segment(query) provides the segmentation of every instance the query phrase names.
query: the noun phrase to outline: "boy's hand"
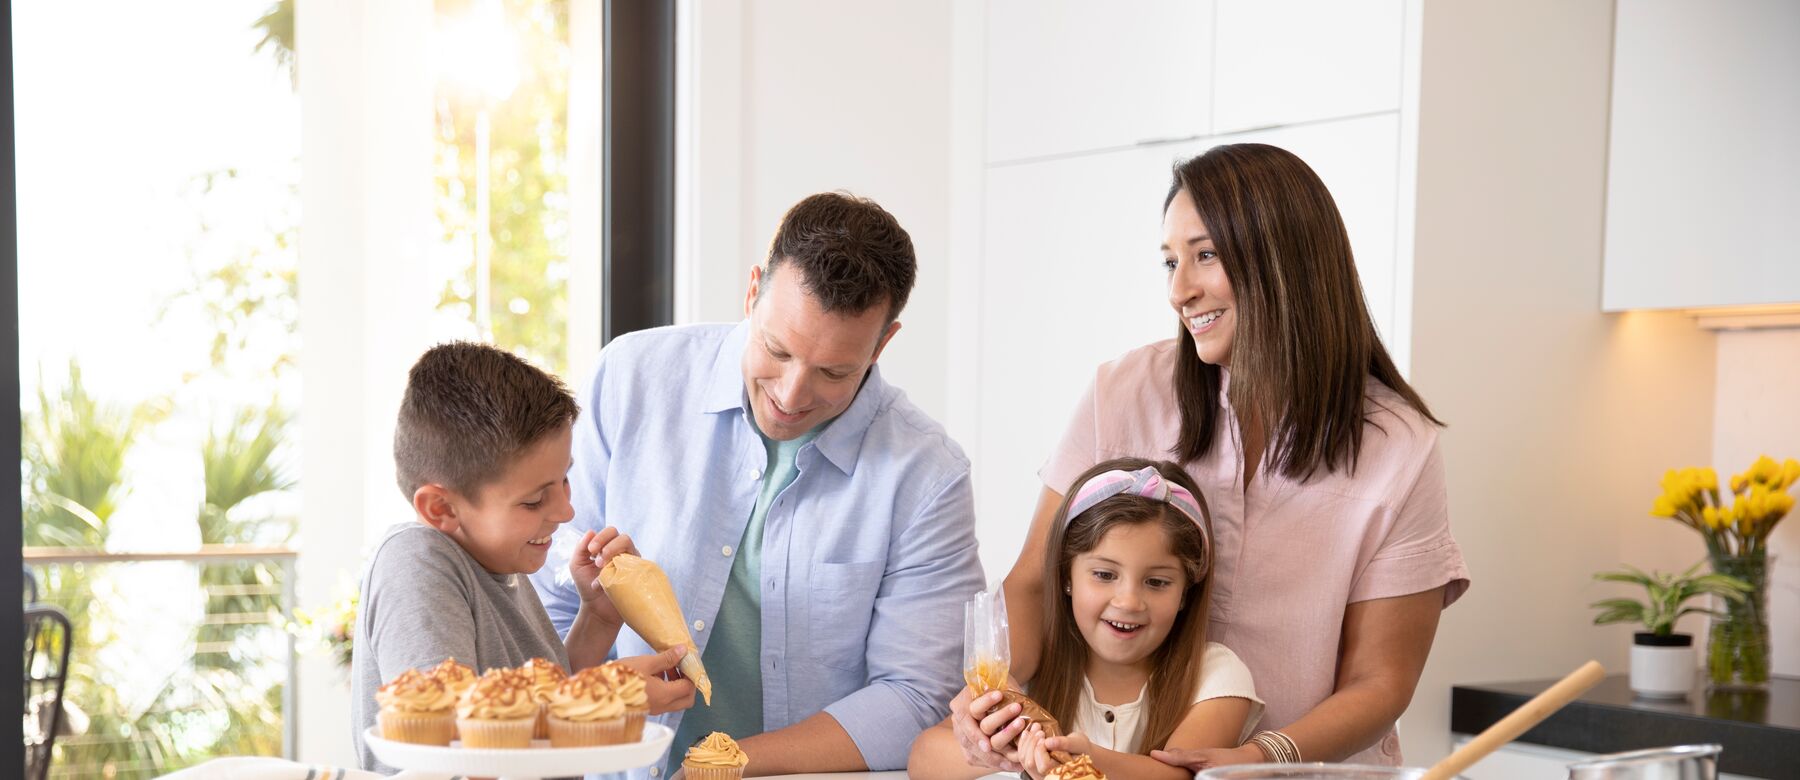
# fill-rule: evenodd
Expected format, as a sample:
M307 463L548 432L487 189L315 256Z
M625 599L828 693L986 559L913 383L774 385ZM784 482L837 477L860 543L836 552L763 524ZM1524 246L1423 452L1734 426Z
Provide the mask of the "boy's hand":
M694 704L696 688L693 683L674 671L681 658L687 654L688 648L684 645L677 645L657 654L621 658L617 662L629 667L648 678L646 685L650 714L655 715L691 708Z
M599 571L616 555L622 553L639 554L631 537L610 526L597 532L587 531L571 553L570 570L572 578L580 594L583 608L590 609L595 616L612 627L622 625L623 619L598 583Z

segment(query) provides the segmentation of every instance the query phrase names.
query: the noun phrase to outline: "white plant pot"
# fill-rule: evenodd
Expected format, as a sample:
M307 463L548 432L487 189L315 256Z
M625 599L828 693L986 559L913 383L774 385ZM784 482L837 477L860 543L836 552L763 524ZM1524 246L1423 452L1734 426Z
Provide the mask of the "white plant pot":
M1631 651L1630 687L1637 695L1649 698L1684 698L1693 687L1698 667L1691 635L1677 634L1667 637L1659 637L1646 633L1638 633Z

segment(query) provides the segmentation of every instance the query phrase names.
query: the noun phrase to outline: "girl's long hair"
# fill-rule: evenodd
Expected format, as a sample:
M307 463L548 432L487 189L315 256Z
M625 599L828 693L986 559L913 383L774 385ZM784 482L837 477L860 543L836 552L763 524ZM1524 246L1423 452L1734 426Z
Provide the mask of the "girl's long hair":
M1066 727L1071 727L1078 710L1089 649L1074 619L1070 596L1064 592L1071 582L1071 563L1077 555L1094 550L1108 530L1123 525L1155 524L1165 532L1174 554L1181 560L1189 582L1182 595L1182 607L1162 644L1153 652L1144 705L1144 733L1139 752L1163 748L1192 703L1200 677L1200 666L1209 616L1211 554L1200 529L1185 514L1166 503L1125 493L1104 500L1074 518L1066 518L1070 503L1089 479L1111 470L1135 471L1150 466L1194 495L1206 522L1211 523L1206 501L1190 476L1174 463L1124 457L1099 463L1076 479L1058 511L1049 535L1044 563L1047 579L1043 608L1046 621L1040 668L1029 687L1031 696Z
M1344 223L1329 191L1311 168L1289 151L1263 144L1221 145L1175 166L1164 213L1180 191L1188 191L1213 241L1234 294L1236 320L1230 362L1229 400L1240 421L1256 420L1267 433L1266 450L1274 471L1302 483L1318 472L1354 471L1365 427L1365 380L1372 375L1430 422L1442 425L1402 376L1385 349L1367 309ZM1221 367L1200 361L1191 334L1182 326L1173 380L1180 417L1179 440L1170 454L1181 463L1192 463L1211 451L1223 412L1218 396L1223 385Z

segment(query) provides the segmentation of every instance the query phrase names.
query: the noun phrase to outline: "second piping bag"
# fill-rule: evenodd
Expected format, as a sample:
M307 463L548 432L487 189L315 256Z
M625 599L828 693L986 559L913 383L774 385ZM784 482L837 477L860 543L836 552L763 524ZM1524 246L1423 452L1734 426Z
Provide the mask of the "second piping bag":
M613 556L599 573L599 583L626 623L660 653L680 643L689 650L676 667L684 676L691 680L709 706L712 685L667 576L655 563L626 552Z

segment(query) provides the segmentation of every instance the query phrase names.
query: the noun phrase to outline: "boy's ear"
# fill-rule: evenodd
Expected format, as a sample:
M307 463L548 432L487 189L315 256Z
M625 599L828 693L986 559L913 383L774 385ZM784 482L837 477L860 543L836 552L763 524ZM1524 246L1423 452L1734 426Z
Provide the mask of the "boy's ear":
M430 526L446 534L453 534L459 529L459 522L451 492L443 486L435 483L430 483L418 487L413 496L413 504L420 520Z

